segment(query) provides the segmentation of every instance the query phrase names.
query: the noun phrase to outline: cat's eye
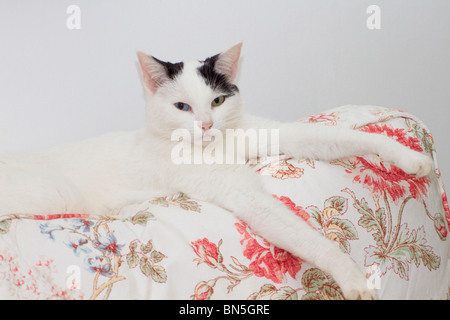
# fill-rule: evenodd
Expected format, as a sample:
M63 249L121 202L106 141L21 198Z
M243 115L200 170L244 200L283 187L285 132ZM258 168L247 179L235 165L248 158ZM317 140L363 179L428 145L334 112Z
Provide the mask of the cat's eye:
M173 105L178 109L182 111L190 111L191 109L191 108L188 104L180 102L178 102Z
M212 101L211 105L214 107L215 107L219 106L223 104L226 98L225 96L220 96L216 98Z

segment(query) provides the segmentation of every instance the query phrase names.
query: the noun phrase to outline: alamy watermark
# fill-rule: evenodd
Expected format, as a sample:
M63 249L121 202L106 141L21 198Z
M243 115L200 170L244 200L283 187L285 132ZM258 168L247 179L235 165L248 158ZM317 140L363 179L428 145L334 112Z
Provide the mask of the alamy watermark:
M81 10L79 6L77 5L71 5L67 7L66 12L68 16L66 20L66 25L67 29L72 30L77 30L81 29Z
M220 130L212 128L204 132L201 128L201 122L196 121L194 124L193 132L187 129L178 129L173 131L171 137L172 141L177 142L171 152L171 160L175 164L246 164L248 159L250 164L255 164L260 156L272 155L279 156L279 129L226 129L224 134Z
M381 289L381 272L379 266L374 264L374 265L369 266L366 270L366 284L369 290L370 289Z
M66 273L70 275L66 278L66 288L70 290L76 290L81 289L81 270L79 266L77 265L69 265L66 270Z
M369 16L366 21L366 25L369 30L380 30L381 28L381 10L379 6L377 5L369 5L371 6L367 7L366 12Z
M72 4L66 8L66 14L68 14L66 21L66 25L67 29L72 30L77 30L81 29L81 10L80 6ZM371 5L367 7L366 12L369 15L366 20L366 27L370 30L381 30L381 8L377 5Z

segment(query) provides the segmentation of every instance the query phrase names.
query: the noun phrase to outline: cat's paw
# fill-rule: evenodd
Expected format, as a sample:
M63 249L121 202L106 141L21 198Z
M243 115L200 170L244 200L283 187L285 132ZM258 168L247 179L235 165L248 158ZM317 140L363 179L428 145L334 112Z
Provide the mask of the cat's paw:
M434 167L433 160L429 157L416 151L408 150L409 152L403 154L398 160L393 163L401 169L406 173L413 175L419 178L429 175L432 171Z
M350 300L378 300L378 296L375 290L371 289L367 285L367 281L363 276L357 273L349 279L341 286L345 299Z
M340 259L340 263L336 272L333 276L336 280L340 287L343 293L345 299L350 300L378 300L378 295L374 289L369 287L370 284L366 278L366 277L360 270L357 264L347 256L343 256L345 257ZM334 261L338 261L335 258Z

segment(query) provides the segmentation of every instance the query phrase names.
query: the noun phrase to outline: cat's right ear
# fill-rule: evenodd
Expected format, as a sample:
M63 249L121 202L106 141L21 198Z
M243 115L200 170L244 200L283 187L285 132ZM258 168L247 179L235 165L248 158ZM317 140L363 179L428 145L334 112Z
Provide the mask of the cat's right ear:
M140 67L142 74L144 86L154 94L160 86L167 80L167 75L164 66L159 63L152 57L142 52L138 51L137 55Z
M242 47L243 43L242 42L235 45L226 51L218 55L217 61L214 67L217 71L227 76L229 80L233 83L236 79L238 71L239 61Z

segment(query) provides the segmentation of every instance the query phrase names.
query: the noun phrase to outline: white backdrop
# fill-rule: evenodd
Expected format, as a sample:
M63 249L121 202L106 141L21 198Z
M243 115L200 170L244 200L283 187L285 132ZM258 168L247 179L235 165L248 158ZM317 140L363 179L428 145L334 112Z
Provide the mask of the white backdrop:
M175 62L187 58L202 59L220 52L238 42L244 41L240 88L250 112L282 120L292 120L344 104L374 104L398 108L415 114L424 120L434 134L441 169L446 186L450 186L450 160L448 124L450 120L450 1L446 0L231 0L130 0L126 1L110 0L52 0L29 1L0 0L0 150L40 148L93 136L109 131L131 130L142 126L144 110L143 94L137 70L135 51L142 50L161 59ZM366 11L371 4L380 7L380 29L370 30L365 23L370 16ZM66 22L73 16L65 11L71 4L80 7L80 29L69 29Z

